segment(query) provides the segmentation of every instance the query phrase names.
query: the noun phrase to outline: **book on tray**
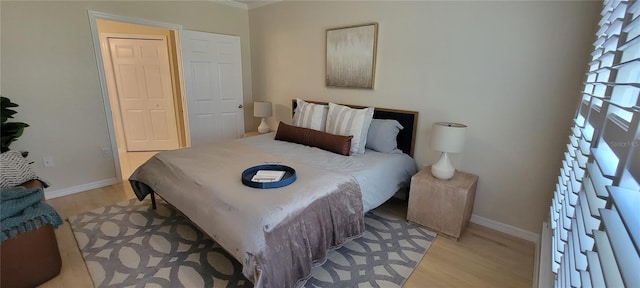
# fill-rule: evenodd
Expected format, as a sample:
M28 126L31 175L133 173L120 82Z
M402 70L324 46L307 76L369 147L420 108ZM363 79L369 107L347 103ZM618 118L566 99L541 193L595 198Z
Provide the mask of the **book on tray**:
M252 177L251 181L256 182L275 182L280 181L285 174L285 171L273 170L258 170L254 176Z

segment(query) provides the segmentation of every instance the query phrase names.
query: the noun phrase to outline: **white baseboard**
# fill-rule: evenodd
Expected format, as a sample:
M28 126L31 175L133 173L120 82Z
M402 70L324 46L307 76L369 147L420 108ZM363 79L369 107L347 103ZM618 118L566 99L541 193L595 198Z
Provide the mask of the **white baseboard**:
M539 245L540 238L539 234L528 231L509 225L473 214L472 215L469 221L474 223L512 236L526 240L535 244L535 245Z
M70 195L75 193L87 191L89 190L103 187L119 183L118 178L109 178L111 179L102 180L90 183L79 185L61 189L50 191L45 191L45 199L51 199L64 196Z

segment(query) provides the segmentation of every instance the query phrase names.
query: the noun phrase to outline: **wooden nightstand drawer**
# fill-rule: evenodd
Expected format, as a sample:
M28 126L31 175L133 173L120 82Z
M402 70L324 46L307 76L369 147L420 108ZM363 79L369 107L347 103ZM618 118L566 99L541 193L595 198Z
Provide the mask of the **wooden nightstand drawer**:
M455 174L451 179L443 180L435 178L431 173L431 167L429 166L424 168L412 177L409 198L409 202L407 220L420 224L447 236L455 238L457 240L468 223L473 209L473 204L478 180L478 176L458 171Z

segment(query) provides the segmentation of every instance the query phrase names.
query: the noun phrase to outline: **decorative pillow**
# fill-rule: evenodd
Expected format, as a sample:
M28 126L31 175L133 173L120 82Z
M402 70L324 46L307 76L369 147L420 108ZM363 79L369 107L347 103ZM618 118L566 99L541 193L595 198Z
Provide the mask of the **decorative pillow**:
M19 151L11 150L0 154L0 188L6 188L16 186L33 179L38 179L34 171L33 171L26 158L23 157Z
M383 153L395 153L398 151L397 146L397 135L403 127L397 120L385 119L373 119L369 128L367 136L366 147L367 148Z
M367 139L368 130L371 123L374 111L374 107L359 109L355 109L345 106L333 103L329 103L329 109L327 119L326 127L325 131L330 134L343 135L353 135L353 139L351 145L351 153L364 153Z
M297 98L297 107L296 107L293 119L293 125L300 127L308 128L321 131L325 131L325 128L328 110L328 106L324 105L309 103L301 99Z
M349 136L333 135L328 133L307 128L293 126L280 122L276 133L275 140L287 141L300 144L319 148L328 151L347 156L350 155L351 142L353 137Z

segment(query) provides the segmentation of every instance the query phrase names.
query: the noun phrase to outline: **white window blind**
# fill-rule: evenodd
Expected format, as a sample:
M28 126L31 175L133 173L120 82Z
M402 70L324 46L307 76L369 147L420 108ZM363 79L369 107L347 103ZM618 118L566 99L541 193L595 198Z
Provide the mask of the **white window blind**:
M552 269L555 274L555 287L640 287L640 93L640 2L613 0L604 3L584 86L560 171L550 210L550 217L552 232Z

